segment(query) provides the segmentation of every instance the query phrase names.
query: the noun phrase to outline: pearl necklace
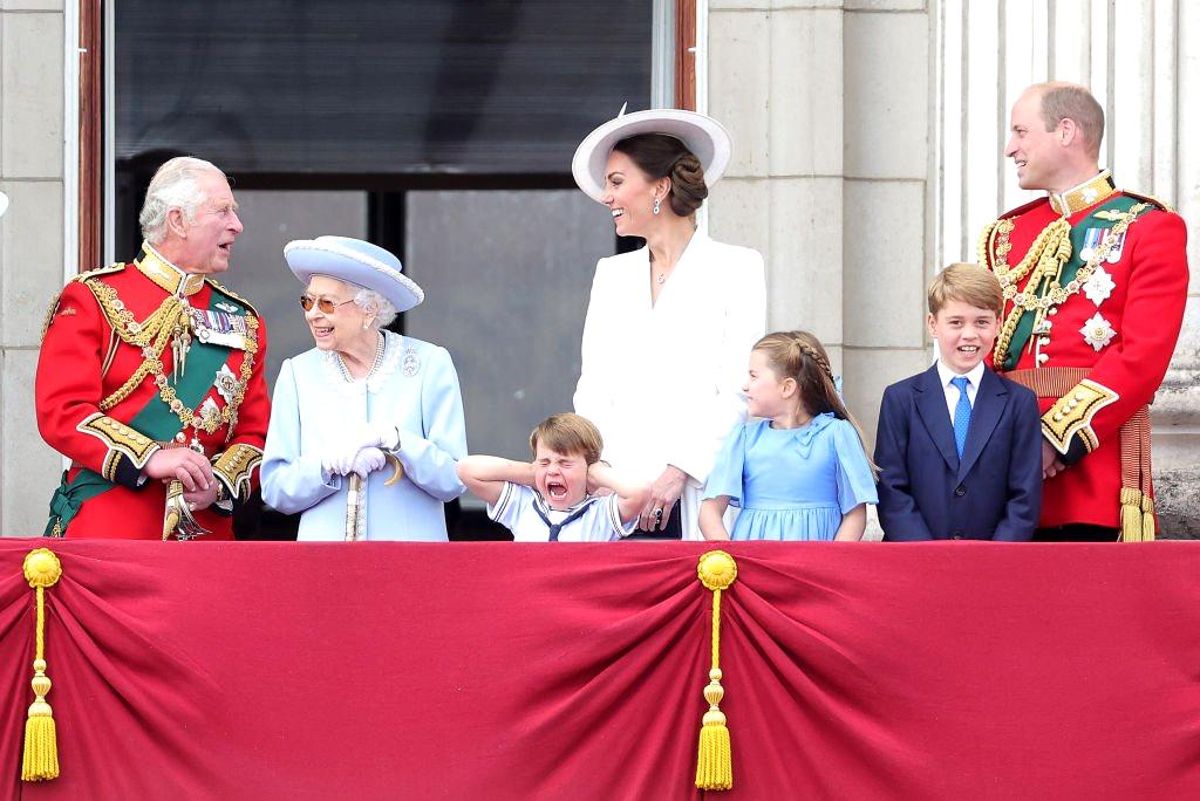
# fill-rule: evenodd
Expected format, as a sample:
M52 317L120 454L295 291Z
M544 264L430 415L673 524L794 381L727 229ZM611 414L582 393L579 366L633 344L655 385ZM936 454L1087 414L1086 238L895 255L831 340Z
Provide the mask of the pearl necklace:
M379 338L375 355L370 371L362 380L366 380L375 374L382 364L386 347L386 341L382 332L378 332ZM343 378L347 383L354 383L356 379L351 375L340 353L335 353L336 358L336 362Z

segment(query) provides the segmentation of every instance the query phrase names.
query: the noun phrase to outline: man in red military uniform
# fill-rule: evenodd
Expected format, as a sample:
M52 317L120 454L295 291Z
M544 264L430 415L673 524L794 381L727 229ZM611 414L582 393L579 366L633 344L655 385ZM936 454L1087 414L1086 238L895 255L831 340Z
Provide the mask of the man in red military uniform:
M269 401L263 376L267 332L252 305L215 282L214 276L228 269L232 243L243 228L225 175L210 162L183 157L167 161L152 179L140 217L145 243L135 261L83 273L67 284L48 312L36 376L36 403L39 429L46 442L73 460L53 498L46 534L56 536L154 539L205 535L217 539L232 539L232 509L250 495L267 430Z
M1004 154L1015 161L1021 188L1047 190L1048 196L1011 211L986 227L979 243L979 260L999 277L1006 297L1005 312L993 355L993 367L1037 392L1042 410L1044 493L1037 540L1142 540L1155 538L1148 407L1167 369L1179 333L1187 293L1186 230L1182 219L1157 200L1116 188L1109 172L1099 170L1098 158L1104 123L1103 111L1085 87L1052 82L1028 88L1012 108L1011 135Z

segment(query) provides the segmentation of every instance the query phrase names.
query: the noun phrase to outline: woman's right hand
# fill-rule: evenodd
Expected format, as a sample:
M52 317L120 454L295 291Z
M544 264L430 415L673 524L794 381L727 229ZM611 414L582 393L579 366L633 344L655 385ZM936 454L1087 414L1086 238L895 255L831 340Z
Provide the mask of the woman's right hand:
M353 460L349 473L354 473L365 481L370 473L382 468L386 462L386 456L379 447L368 447L360 450Z

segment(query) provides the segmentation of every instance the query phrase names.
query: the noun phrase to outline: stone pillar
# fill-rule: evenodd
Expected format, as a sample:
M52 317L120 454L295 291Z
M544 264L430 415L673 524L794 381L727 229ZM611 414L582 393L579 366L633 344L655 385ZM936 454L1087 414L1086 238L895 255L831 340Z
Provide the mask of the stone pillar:
M709 0L708 111L728 127L734 139L734 158L726 178L714 189L709 220L714 238L760 248L767 260L770 328L808 328L823 341L844 378L847 402L871 438L884 386L928 366L930 353L923 326L923 291L929 271L931 106L930 17L920 0L851 0L847 2Z
M61 288L64 258L63 163L64 141L64 17L62 0L5 0L0 5L0 188L10 197L11 206L0 222L0 351L0 529L1 535L32 536L42 533L49 499L61 466L60 458L46 446L37 433L33 397L33 380L43 317L51 297Z

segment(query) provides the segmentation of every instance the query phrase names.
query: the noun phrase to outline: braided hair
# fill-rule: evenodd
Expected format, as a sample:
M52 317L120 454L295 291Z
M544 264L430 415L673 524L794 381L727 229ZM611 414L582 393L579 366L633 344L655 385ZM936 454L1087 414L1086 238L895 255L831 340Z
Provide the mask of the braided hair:
M770 333L755 343L752 350L764 352L769 364L780 379L791 378L797 383L799 402L810 417L829 412L852 424L866 452L866 445L861 426L849 411L839 393L827 353L817 338L809 332L796 330ZM872 472L877 476L878 469L868 456Z

